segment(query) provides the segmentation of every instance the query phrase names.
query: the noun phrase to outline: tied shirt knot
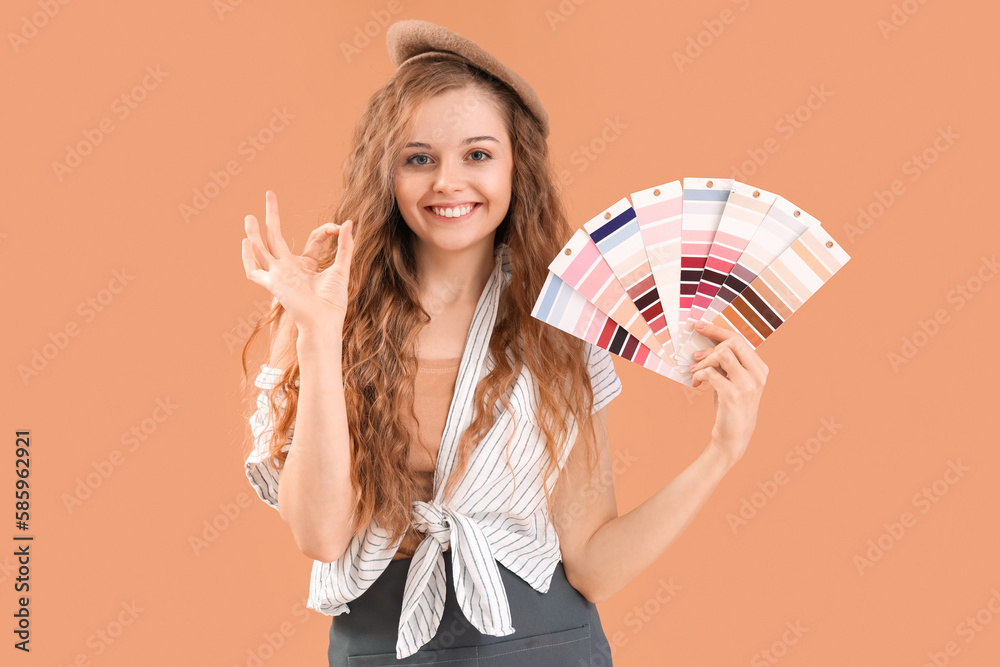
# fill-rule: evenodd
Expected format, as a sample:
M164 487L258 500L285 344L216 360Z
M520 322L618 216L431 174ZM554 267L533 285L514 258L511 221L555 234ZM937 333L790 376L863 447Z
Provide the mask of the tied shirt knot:
M443 615L447 587L443 551L450 548L455 592L460 608L470 623L482 633L495 636L509 635L514 632L509 603L496 560L481 526L471 517L438 502L414 501L412 507L414 528L426 535L415 551L410 564L405 585L396 648L397 660L410 656L435 636Z
M414 501L412 513L414 518L413 525L415 530L436 541L442 552L450 548L451 539L450 535L451 527L451 522L449 518L449 513L444 506L434 502Z

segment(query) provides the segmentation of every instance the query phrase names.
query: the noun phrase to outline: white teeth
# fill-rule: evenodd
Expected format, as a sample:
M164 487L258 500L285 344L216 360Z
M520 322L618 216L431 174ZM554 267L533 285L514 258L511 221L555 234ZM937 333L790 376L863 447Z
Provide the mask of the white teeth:
M474 208L474 205L467 205L457 208L446 208L444 209L435 207L431 207L436 214L445 217L459 217L468 213Z

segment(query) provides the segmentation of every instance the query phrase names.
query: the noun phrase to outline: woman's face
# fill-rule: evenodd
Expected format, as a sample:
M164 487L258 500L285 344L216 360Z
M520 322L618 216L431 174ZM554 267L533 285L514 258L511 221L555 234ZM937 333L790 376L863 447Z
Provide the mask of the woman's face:
M457 251L483 244L491 257L494 233L506 215L510 204L513 161L510 140L501 117L483 94L470 88L446 91L429 100L417 109L411 135L396 162L395 173L395 193L397 204L406 223L416 236L418 245L425 244L437 249Z

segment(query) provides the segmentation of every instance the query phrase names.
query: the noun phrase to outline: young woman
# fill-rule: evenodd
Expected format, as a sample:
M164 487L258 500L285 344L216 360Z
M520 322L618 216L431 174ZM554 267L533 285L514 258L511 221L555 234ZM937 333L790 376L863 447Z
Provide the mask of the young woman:
M397 72L370 98L356 129L345 171L345 190L331 222L314 229L300 254L292 253L282 236L275 194L266 192L264 233L254 215L246 216L242 254L247 277L273 294L271 356L257 377L257 409L251 420L255 446L246 463L246 475L262 499L281 513L302 553L314 560L307 607L331 616L329 665L611 665L610 649L595 606L652 564L688 524L724 474L742 455L753 431L767 367L741 337L711 325L700 331L719 343L694 366L694 379L711 383L716 395L716 420L707 449L692 465L637 508L618 517L608 441L607 404L622 390L610 354L529 316L552 260L571 233L547 155L548 117L530 85L474 43L431 23L405 20L390 27L386 39Z

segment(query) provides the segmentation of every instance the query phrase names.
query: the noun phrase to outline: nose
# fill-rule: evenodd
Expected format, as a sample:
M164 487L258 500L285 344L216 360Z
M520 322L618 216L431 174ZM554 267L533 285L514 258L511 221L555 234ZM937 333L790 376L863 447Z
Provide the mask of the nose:
M460 166L454 165L450 160L444 160L440 164L437 170L434 181L434 189L438 192L444 192L457 190L461 190L464 185L464 177Z

